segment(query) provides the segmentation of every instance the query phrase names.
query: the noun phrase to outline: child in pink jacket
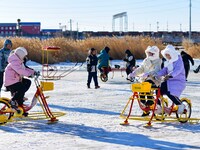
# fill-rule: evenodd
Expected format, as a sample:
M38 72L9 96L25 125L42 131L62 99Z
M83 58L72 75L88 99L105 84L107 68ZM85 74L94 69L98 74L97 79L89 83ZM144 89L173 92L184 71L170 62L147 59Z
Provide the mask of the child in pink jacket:
M23 47L19 47L13 51L8 58L8 64L6 68L5 67L4 82L4 86L10 91L11 91L12 96L13 96L10 102L12 108L18 110L18 104L19 106L23 105L25 92L29 89L31 84L31 80L22 77L24 76L28 77L34 75L35 70L25 67L24 62L24 60L27 55L28 54L26 49Z

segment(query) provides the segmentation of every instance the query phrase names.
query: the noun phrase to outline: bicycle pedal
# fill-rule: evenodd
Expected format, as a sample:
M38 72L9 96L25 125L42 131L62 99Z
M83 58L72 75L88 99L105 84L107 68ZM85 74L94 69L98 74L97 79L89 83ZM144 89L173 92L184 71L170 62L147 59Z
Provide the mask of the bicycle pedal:
M186 114L187 112L186 108L185 110L184 108L183 114Z
M154 108L155 104L151 105L149 107L152 111Z
M25 117L28 117L29 113L28 112L24 112L22 115Z
M173 107L172 112L176 112L178 110L178 106L177 105Z
M24 113L22 108L18 107L20 108L15 109L15 111L14 116L17 117L21 117L23 113Z

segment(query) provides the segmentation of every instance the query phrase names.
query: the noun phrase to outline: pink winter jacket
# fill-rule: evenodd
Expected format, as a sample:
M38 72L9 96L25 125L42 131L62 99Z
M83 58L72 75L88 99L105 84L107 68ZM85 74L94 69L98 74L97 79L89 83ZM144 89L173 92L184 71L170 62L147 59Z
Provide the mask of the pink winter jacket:
M32 75L34 74L34 70L32 70L28 68L25 67L22 60L14 53L12 54L8 57L8 63L9 63L6 68L5 70L4 77L5 81L4 79L4 86L9 86L21 81L22 77L23 76L27 76L27 77Z

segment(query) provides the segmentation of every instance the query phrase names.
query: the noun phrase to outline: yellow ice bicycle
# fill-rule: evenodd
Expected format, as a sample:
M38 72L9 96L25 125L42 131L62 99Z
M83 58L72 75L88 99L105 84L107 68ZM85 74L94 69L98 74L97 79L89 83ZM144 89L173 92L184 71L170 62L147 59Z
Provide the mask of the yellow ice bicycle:
M39 78L39 72L38 74L34 76L34 80L36 88L36 91L33 97L30 105L23 104L22 106L18 106L18 109L21 111L16 111L15 109L11 108L10 101L10 99L5 97L1 97L0 100L0 124L4 124L8 122L25 120L31 120L48 119L48 123L54 123L58 121L57 117L59 117L65 115L65 113L61 112L52 112L50 109L46 100L46 99L50 97L44 95L44 91L48 91L53 90L53 82L42 82L44 81L39 82L38 76ZM38 100L42 109L42 112L28 112L37 104ZM24 114L28 114L28 116L24 116Z
M170 106L167 98L161 96L160 92L160 88L156 88L152 87L152 84L148 82L143 82L141 83L134 83L131 85L131 89L133 93L133 94L129 99L123 110L120 115L121 118L125 119L123 123L120 124L123 125L129 125L128 119L129 120L134 120L147 121L146 127L147 126L152 126L152 121L167 122L177 122L177 121L181 123L192 122L196 121L197 123L200 119L196 118L191 118L192 109L192 105L190 100L187 98L181 98L182 104L184 104L185 108L182 114L177 114L178 106L173 103ZM141 101L142 100L147 100L147 96L153 98L150 100L154 100L154 104L149 106L144 105ZM140 116L142 115L137 115L138 111L141 112L140 110L147 112L150 112L151 115L144 117ZM134 107L133 106L134 101L137 101L139 105L139 109ZM136 113L133 116L132 113Z

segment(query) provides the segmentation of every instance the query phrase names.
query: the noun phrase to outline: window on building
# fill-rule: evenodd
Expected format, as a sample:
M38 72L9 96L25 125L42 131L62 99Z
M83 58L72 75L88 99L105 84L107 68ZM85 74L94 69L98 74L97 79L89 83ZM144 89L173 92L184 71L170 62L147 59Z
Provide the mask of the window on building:
M9 27L9 30L12 30L12 27Z
M1 30L5 29L3 28L5 27L1 27Z
M8 30L8 27L5 27L5 30Z

